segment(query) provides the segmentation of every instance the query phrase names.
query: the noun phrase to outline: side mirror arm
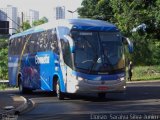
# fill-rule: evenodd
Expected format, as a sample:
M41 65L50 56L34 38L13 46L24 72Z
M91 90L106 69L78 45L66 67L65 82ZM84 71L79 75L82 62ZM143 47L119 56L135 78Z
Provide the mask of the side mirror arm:
M123 37L123 42L128 44L128 47L129 53L133 53L133 42L131 42L131 40L129 38Z
M68 40L68 41L70 45L70 49L72 53L75 51L75 45L73 40L70 36L66 35L64 35L65 39Z

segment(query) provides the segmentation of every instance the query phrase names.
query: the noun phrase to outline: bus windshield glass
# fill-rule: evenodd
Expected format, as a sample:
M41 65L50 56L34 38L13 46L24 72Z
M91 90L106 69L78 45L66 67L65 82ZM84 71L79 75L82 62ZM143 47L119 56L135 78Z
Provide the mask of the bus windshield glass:
M124 70L125 65L122 40L121 41L120 33L114 32L98 32L78 31L72 31L72 37L75 43L74 62L75 69L81 71L89 73L106 73L113 72L119 70Z

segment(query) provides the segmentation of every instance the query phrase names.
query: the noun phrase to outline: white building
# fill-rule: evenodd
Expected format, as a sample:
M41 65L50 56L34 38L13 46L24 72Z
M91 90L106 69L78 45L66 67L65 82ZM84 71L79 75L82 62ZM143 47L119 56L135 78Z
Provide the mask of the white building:
M5 8L0 8L1 12L2 10L1 15L1 19L4 21L9 21L9 26L10 30L9 28L9 34L12 34L18 32L16 31L19 26L18 27L17 20L17 8L10 5L6 5L8 6Z
M32 27L33 22L37 20L39 20L39 11L34 10L30 9L28 10L30 11L23 11L19 12L18 19L19 24L22 25L22 23L28 21Z
M29 22L31 26L33 22L37 20L39 20L39 11L34 10L30 9L29 10L29 11L24 13L24 17L23 15L24 19L23 21L29 21Z
M30 23L32 23L36 20L39 20L39 11L29 9L31 10L29 10L30 18Z
M56 20L61 19L65 19L65 7L63 6L58 6L54 8L54 13L55 17L54 17Z

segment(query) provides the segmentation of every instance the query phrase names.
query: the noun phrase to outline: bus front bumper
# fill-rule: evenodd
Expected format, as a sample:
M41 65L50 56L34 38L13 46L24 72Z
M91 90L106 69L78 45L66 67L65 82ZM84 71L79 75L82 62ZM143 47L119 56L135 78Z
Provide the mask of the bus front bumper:
M103 93L118 92L124 92L126 89L126 82L124 79L123 81L119 80L111 80L101 81L85 80L80 80L82 81L75 80L74 83L72 79L72 82L68 82L67 85L67 92L70 93L98 93L105 92Z

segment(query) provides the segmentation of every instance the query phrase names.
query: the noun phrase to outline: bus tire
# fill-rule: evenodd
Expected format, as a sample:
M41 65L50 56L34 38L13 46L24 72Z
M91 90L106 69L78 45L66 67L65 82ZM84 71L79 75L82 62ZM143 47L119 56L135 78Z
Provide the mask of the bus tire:
M65 97L63 92L61 92L61 90L59 80L57 80L56 83L56 94L58 99L60 100L64 100L64 96Z
M98 97L101 99L105 99L106 95L106 93L98 93Z
M22 94L27 94L32 93L32 90L24 87L22 81L20 77L19 78L18 86L19 88L19 92Z

